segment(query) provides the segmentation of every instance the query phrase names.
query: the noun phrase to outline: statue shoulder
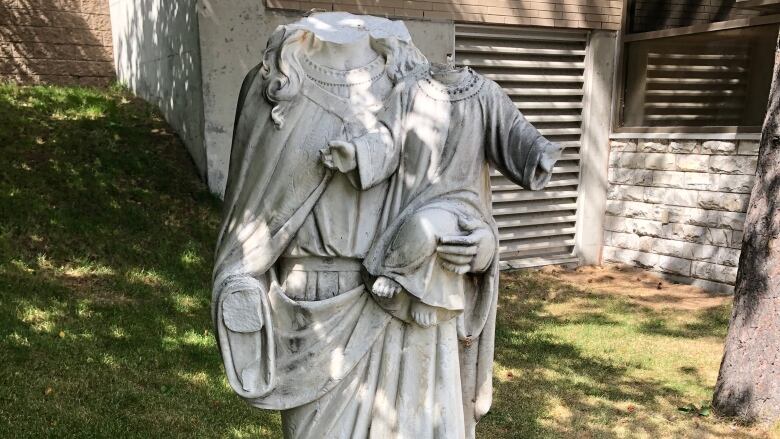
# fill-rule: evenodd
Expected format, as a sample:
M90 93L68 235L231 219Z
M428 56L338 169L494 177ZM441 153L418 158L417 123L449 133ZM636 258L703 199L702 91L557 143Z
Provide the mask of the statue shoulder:
M254 87L261 86L264 81L263 75L260 73L263 69L263 63L259 63L248 72L243 79L239 94L237 105L237 109L240 110L244 106L244 102L251 89Z

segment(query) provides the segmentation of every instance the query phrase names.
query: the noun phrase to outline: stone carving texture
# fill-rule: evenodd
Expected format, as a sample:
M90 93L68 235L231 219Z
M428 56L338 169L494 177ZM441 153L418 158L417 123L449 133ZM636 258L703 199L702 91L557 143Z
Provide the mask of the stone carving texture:
M496 84L469 69L430 65L413 44L403 22L344 13L322 13L279 27L270 39L261 64L249 72L241 88L225 200L224 220L218 241L214 273L213 318L228 381L237 394L256 407L281 411L285 438L403 437L424 438L473 438L476 423L491 405L494 331L498 281L498 238L490 207L489 162L511 180L531 190L544 188L562 148L544 139Z

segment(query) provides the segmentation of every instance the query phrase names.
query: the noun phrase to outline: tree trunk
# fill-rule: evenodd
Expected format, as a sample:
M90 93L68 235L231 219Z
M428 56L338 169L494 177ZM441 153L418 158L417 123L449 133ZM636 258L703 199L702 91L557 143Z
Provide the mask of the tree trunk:
M775 53L775 65L767 112L762 132L757 173L748 208L735 291L734 304L725 346L725 351L714 393L713 407L720 416L733 417L748 423L770 424L780 420L780 209L780 120L780 38Z

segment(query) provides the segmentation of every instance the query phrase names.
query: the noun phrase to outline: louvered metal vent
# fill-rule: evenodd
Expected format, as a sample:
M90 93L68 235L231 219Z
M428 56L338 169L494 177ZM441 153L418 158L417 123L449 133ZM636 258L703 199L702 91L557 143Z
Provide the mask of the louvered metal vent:
M466 65L500 84L527 118L547 137L565 147L563 156L556 166L551 184L543 191L526 191L513 184L494 170L491 174L493 197L493 213L499 227L502 268L515 268L575 262L574 241L580 165L580 148L587 31L577 31L471 25L456 25L455 63L459 65Z
M710 54L701 49L698 54L690 51L671 50L661 53L647 53L647 81L645 90L644 113L643 124L648 126L703 125L738 125L744 106L748 67L747 49L743 47L725 48L709 48Z

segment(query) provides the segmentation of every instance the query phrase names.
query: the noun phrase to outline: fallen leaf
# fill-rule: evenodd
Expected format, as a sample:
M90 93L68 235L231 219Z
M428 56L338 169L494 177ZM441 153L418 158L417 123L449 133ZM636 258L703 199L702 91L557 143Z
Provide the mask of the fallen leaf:
M689 413L695 412L699 410L698 409L693 403L686 404L688 405L678 407L678 410L682 412Z
M44 395L47 396L48 396L53 393L53 388L51 387L47 387L44 391Z
M626 409L628 413L634 413L636 411L636 407L632 404L629 404Z
M63 338L65 337L65 333L64 331L60 331L58 334L59 338Z

